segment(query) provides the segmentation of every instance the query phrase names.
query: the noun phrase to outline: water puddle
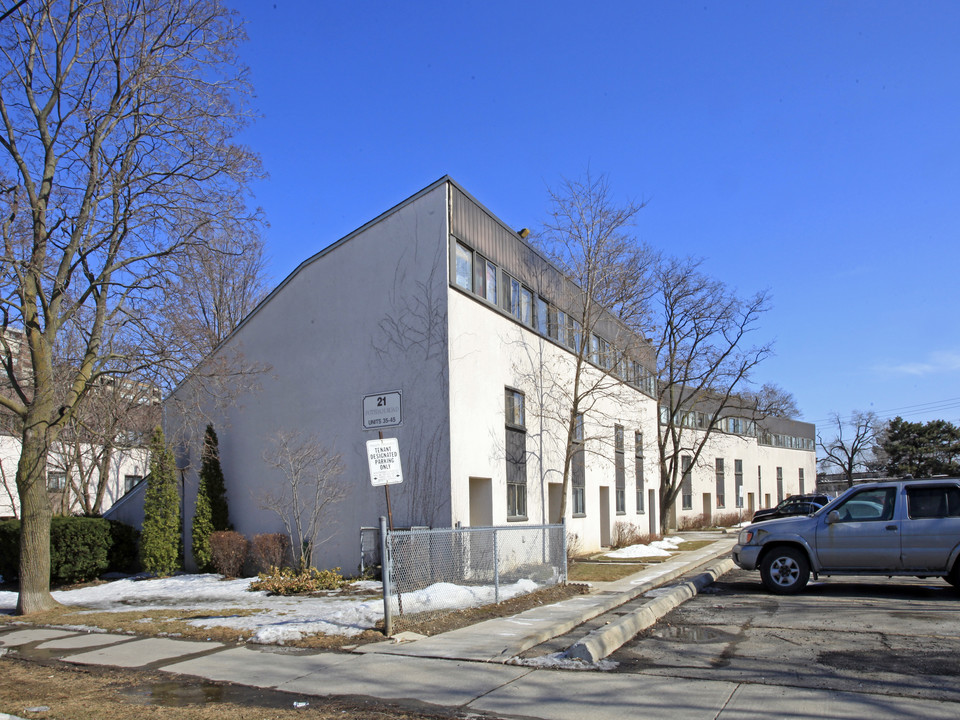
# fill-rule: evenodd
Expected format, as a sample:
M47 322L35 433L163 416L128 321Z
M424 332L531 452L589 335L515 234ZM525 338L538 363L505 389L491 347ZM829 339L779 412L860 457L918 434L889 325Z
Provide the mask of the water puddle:
M698 643L728 642L735 638L733 634L708 627L691 626L667 626L658 628L651 633L651 637L672 641Z
M170 707L180 707L194 705L229 703L267 708L306 708L309 704L310 700L301 696L265 689L206 681L196 681L186 682L171 680L140 685L121 690L119 694L136 704Z

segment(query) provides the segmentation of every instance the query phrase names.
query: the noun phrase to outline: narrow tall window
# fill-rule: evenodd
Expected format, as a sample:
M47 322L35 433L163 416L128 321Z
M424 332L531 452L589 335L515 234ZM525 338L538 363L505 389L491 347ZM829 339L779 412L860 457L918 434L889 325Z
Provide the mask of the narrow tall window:
M740 459L735 459L735 464L734 468L735 472L735 484L736 506L738 508L744 508L743 489L743 461Z
M716 498L717 508L725 508L725 481L724 458L716 458L715 461L716 487Z
M645 490L644 485L643 456L643 437L641 432L635 432L635 470L636 492L636 506L638 514L644 513L644 494Z
M562 318L563 314L555 307L550 304L547 309L547 335L553 339L562 342L561 338Z
M535 326L538 333L543 336L548 336L548 317L547 304L544 298L538 296L536 299L535 308Z
M682 505L682 510L692 510L692 477L691 468L692 460L690 456L682 456L681 460L682 478L681 483Z
M533 317L533 297L532 293L528 288L521 286L520 291L520 319L523 324L532 327L534 326Z
M524 411L524 395L518 391L505 388L506 462L507 516L512 519L525 519L527 512L526 504L527 498L526 456L525 443L526 439Z
M487 260L486 265L485 298L493 304L497 304L497 267L488 261Z
M571 465L572 483L573 516L585 516L586 512L585 497L585 471L583 414L576 414L573 444L573 453Z
M514 278L510 278L510 284L509 288L510 296L510 312L518 319L522 319L520 294L521 286L518 280Z
M456 285L467 291L472 291L473 269L473 253L468 247L458 242L456 246L455 271L455 279Z
M777 467L776 470L777 492L777 499L778 503L784 501L784 492L783 471L782 467Z
M805 484L804 469L799 467L799 494L804 494L805 488Z
M626 514L625 460L624 453L624 428L617 424L614 429L615 437L615 477L616 499L616 514Z

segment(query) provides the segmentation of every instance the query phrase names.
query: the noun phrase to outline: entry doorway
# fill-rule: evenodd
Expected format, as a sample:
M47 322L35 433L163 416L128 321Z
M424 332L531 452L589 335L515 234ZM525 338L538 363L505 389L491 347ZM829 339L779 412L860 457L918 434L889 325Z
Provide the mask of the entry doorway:
M563 487L562 483L548 483L548 509L547 524L554 524L558 522L560 515L561 503L563 495Z
M492 479L471 477L469 481L469 523L471 527L488 527L493 525L493 502Z
M610 490L608 486L600 486L599 491L600 527L600 545L608 548L611 544L611 526L610 503Z
M703 493L702 496L703 510L702 515L706 526L710 526L712 523L712 505L711 503L712 497L711 493Z
M657 499L657 495L656 491L652 489L648 491L648 501L647 510L649 518L649 532L651 535L655 535L659 534L659 530L656 517L657 507L656 501Z

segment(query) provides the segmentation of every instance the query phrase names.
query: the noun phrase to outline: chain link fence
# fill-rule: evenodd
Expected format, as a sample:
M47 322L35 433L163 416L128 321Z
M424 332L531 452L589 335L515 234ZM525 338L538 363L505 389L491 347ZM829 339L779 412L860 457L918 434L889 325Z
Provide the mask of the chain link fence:
M564 525L551 525L472 528L387 530L381 521L381 555L387 558L382 570L386 630L389 634L457 610L499 602L540 588L566 582L566 534Z

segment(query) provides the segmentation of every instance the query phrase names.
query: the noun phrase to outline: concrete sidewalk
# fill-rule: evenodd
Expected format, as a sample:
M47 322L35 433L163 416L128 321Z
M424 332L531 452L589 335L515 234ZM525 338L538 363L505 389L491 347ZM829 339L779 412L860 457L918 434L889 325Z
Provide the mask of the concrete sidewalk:
M472 712L553 720L598 720L630 718L721 719L767 717L802 718L954 718L960 716L958 704L874 695L607 672L536 669L503 663L543 639L562 634L579 623L716 558L728 550L733 538L726 538L700 551L681 554L671 561L597 590L591 595L409 643L384 643L358 648L358 652L324 652L260 646L230 646L219 643L87 633L67 629L19 627L0 633L0 647L16 648L27 656L34 650L70 663L156 670L210 680L279 690L303 696L354 695L389 700L408 700Z

